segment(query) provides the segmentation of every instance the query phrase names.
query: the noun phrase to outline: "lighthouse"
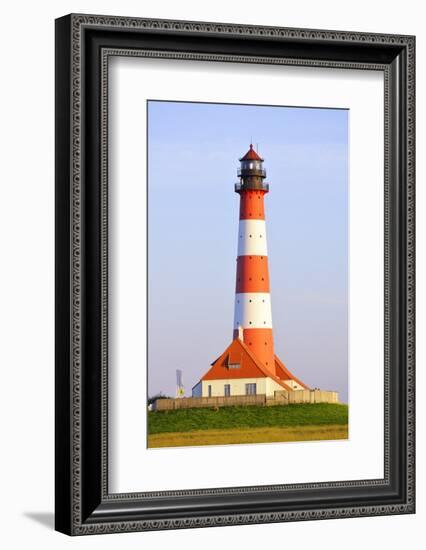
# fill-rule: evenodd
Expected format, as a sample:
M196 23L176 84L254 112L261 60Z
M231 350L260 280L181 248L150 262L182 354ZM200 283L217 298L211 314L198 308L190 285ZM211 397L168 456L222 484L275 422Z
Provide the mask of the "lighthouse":
M238 172L239 181L235 185L234 190L239 196L238 242L236 264L236 281L232 341L221 355L212 363L210 368L193 388L191 393L195 397L205 397L265 394L270 398L277 391L291 391L309 388L289 371L281 360L275 355L272 319L265 207L265 197L269 191L269 184L265 182L266 174L263 160L250 143L249 150L241 157Z
M241 181L235 185L235 190L240 196L238 236L238 247L233 338L239 337L267 369L275 373L271 305L268 260L264 199L269 190L269 185L264 182L266 172L263 166L263 160L253 148L252 143L249 150L240 160L240 168L237 173Z

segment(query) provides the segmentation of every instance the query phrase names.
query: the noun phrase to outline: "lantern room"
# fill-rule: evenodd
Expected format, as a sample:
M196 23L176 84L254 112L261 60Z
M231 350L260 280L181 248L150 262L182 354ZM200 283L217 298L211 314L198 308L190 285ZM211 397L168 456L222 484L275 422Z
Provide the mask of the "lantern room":
M250 147L246 154L240 159L240 166L238 170L238 175L240 178L240 182L235 185L235 191L240 192L246 190L261 190L267 192L268 190L268 185L262 182L266 176L266 172L263 166L263 160L254 149L251 143Z

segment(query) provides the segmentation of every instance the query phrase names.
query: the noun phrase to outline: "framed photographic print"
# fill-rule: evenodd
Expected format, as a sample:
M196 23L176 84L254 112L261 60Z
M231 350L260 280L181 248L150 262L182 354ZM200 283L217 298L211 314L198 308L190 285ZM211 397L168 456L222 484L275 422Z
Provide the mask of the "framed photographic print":
M72 14L56 20L56 530L72 535L413 513L414 501L414 93L415 38L405 36Z

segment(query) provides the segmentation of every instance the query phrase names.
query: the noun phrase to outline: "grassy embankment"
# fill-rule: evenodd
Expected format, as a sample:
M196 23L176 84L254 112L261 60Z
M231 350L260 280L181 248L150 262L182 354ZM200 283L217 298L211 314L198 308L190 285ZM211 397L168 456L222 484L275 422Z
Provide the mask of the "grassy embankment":
M296 404L298 405L263 407L254 406L242 407L227 407L216 409L186 409L148 413L148 447L159 447L215 445L242 443L257 443L320 440L348 439L348 406L341 404Z

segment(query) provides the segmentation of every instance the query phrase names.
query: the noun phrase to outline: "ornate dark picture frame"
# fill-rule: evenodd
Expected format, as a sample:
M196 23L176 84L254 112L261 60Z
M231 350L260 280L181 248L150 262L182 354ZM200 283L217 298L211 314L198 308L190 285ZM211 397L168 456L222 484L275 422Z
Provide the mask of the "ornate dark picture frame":
M414 513L414 229L415 37L406 36L146 19L72 14L56 20L56 495L56 530L74 535L319 519ZM383 71L385 86L384 200L385 214L385 289L384 479L289 485L236 487L148 493L110 494L108 490L107 445L108 366L107 293L107 196L108 190L107 147L108 100L107 93L108 58L116 55L252 63L261 63Z

